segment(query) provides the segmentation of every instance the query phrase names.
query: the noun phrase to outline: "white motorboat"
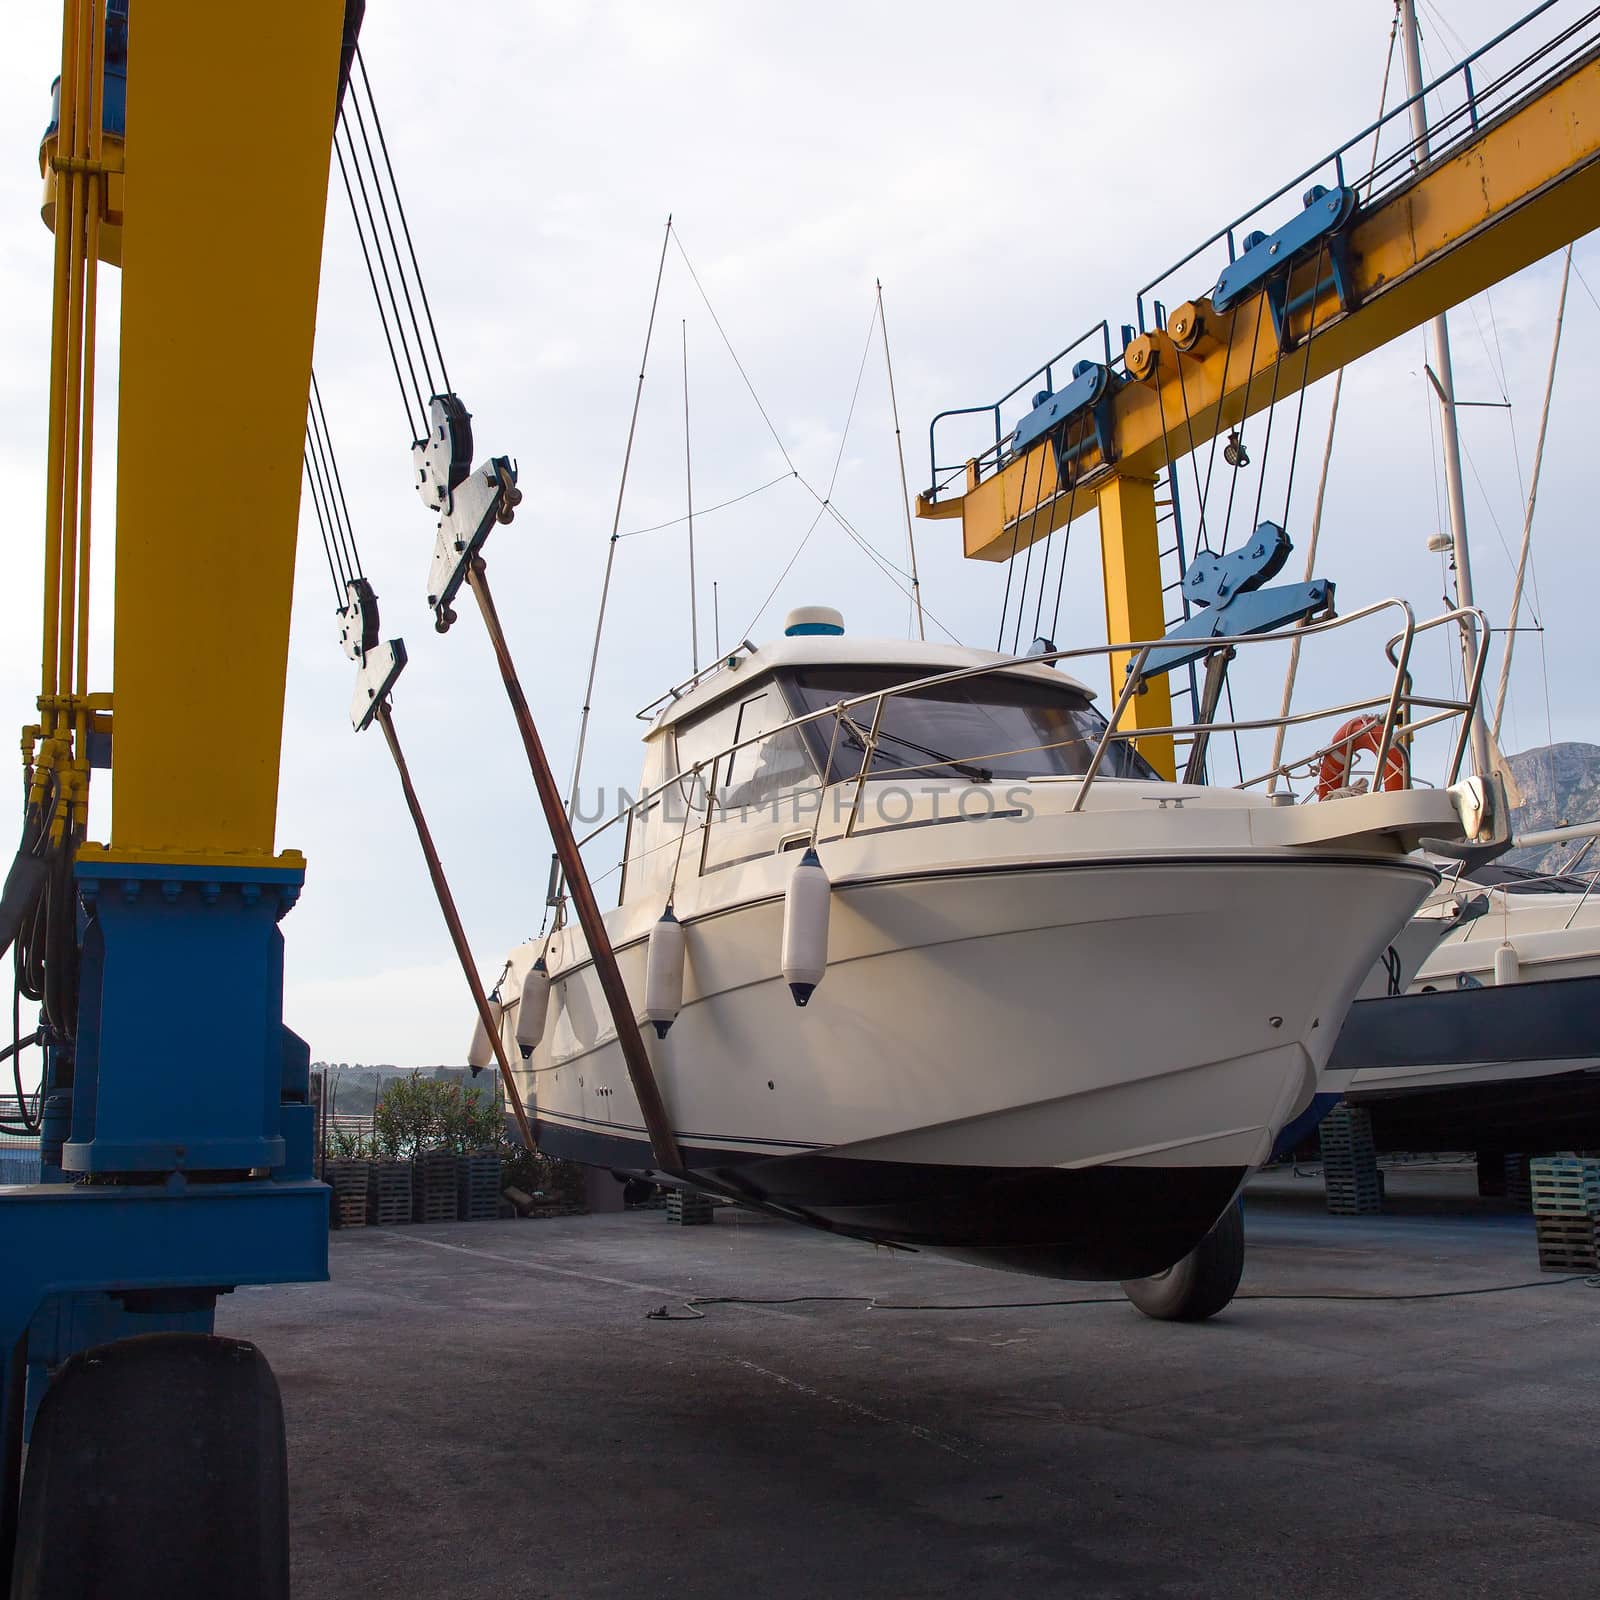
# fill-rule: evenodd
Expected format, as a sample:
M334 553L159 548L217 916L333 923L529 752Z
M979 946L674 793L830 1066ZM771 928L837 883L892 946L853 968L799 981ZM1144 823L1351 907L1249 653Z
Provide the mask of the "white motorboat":
M793 615L783 638L736 652L664 701L647 731L641 798L627 815L617 905L604 920L645 1034L689 1183L845 1234L1063 1278L1130 1279L1164 1271L1197 1246L1311 1095L1348 1009L1374 962L1439 880L1417 843L1480 835L1491 803L1484 785L1352 795L1296 806L1262 793L1162 781L1084 686L1053 664L956 647L846 637L835 613L816 608ZM552 932L513 951L498 989L504 1038L523 1047L519 1085L546 1153L641 1174L655 1165L640 1111L582 933L560 920Z
M1363 1000L1352 1011L1319 1090L1331 1101L1340 1096L1369 1111L1380 1148L1535 1152L1600 1146L1600 900L1590 879L1535 873L1493 863L1441 887L1412 923L1446 928L1401 996ZM1459 915L1470 904L1476 915Z

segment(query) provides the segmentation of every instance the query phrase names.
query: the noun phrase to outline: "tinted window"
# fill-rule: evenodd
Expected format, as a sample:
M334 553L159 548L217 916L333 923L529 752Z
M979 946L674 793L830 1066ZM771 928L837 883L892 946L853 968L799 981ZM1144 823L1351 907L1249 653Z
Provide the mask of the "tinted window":
M674 733L679 774L701 765L701 783L684 789L685 799L698 807L707 791L715 793L717 808L727 811L758 805L801 788L816 785L818 768L799 730L782 728L793 717L771 677L744 694L678 726Z
M872 772L878 774L1018 780L1041 776L1072 776L1084 773L1107 723L1080 691L1031 678L993 675L940 684L885 700ZM842 700L888 688L929 675L914 668L840 666L800 669L783 679L799 714L821 710ZM856 776L875 708L870 701L856 708L836 734L830 718L806 726L820 765L833 748L830 783ZM1100 771L1106 776L1154 779L1157 775L1129 744L1118 740L1109 747Z

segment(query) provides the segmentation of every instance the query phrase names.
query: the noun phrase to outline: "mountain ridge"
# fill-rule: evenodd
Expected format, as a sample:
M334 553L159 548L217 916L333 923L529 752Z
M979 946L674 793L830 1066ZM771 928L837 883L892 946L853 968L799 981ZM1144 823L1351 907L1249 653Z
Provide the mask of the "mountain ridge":
M1524 803L1512 811L1513 831L1519 833L1541 831L1600 819L1600 745L1565 740L1506 757L1522 793ZM1541 871L1560 871L1572 862L1586 841L1579 840L1512 851L1505 859L1511 864Z

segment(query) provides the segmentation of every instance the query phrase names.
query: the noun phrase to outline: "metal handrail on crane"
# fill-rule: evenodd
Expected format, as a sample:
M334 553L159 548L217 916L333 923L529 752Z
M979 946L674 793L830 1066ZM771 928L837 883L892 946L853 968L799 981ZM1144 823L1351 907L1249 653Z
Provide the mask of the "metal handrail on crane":
M1479 132L1482 124L1538 90L1600 41L1600 7L1593 7L1483 87L1474 85L1473 65L1566 0L1542 0L1534 9L1387 111L1200 243L1140 288L1136 297L1137 331L1147 333L1145 297L1217 244L1226 242L1229 263L1237 259L1239 231L1276 203L1332 171L1336 184L1346 184L1345 160L1402 118L1410 119L1413 106L1461 79L1465 99L1430 124L1427 140L1430 159L1435 161ZM1372 166L1369 176L1361 180L1365 202L1381 198L1410 180L1421 140L1413 136ZM1556 50L1582 34L1582 42L1553 62L1547 60ZM1519 83L1512 93L1511 84L1541 62L1549 62L1542 72Z
M1415 104L1459 81L1463 98L1429 128L1429 169L1483 133L1488 126L1533 99L1583 59L1600 52L1600 7L1591 7L1481 85L1473 74L1493 52L1519 36L1542 16L1571 0L1545 0L1533 10L1276 188L1147 281L1136 293L1133 323L1123 325L1124 341L1166 326L1165 308L1153 293L1219 245L1226 247L1226 266L1239 260L1242 231L1290 194L1321 179L1345 188L1346 159L1410 115ZM1126 373L1124 355L1109 353L1109 323L1102 321L991 404L942 411L933 418L929 431L930 486L921 497L924 508L936 506L954 474L966 475L968 490L1007 463L1007 431L1000 409L1101 329L1107 329L1106 368L1115 375ZM1377 161L1360 181L1364 209L1394 194L1418 175L1418 138L1408 135L1400 146ZM981 454L955 462L940 462L937 441L938 425L952 417L993 414L995 439Z

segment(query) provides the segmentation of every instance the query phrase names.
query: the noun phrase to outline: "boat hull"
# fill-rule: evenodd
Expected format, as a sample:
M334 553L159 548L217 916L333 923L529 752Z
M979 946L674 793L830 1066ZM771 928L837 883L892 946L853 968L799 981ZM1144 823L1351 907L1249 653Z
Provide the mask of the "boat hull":
M1247 1167L1108 1166L1078 1168L987 1166L864 1160L829 1152L729 1159L728 1153L685 1145L689 1181L708 1192L846 1236L915 1249L926 1249L989 1267L1051 1278L1098 1281L1144 1277L1163 1271L1192 1250L1222 1215L1247 1175ZM535 1131L546 1154L630 1173L648 1171L652 1160L646 1141L540 1120Z
M1285 856L1056 863L836 882L825 980L801 1012L777 969L783 906L777 896L684 921L688 952L684 1008L666 1037L647 1039L693 1182L857 1237L943 1250L1046 1276L1122 1279L1164 1270L1202 1239L1286 1123L1306 1106L1349 1003L1379 952L1432 885L1432 875L1402 860ZM588 966L562 971L550 1045L524 1081L547 1152L626 1170L648 1170L650 1156L623 1063ZM629 993L642 994L643 944L618 950Z
M1353 1007L1327 1068L1326 1083L1343 1086L1346 1100L1370 1112L1376 1142L1384 1149L1476 1149L1532 1152L1600 1146L1600 975L1422 993L1360 1003Z

